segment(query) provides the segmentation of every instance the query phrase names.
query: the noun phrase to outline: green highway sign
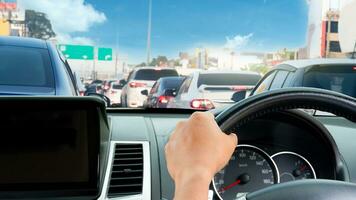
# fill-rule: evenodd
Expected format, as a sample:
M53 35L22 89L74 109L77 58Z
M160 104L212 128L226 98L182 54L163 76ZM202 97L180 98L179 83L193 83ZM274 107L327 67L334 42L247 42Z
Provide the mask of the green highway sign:
M79 45L65 45L61 44L57 46L59 47L58 48L63 54L67 59L76 59L89 60L93 60L94 58L94 48L93 46Z
M103 61L112 61L112 48L98 48L98 60Z

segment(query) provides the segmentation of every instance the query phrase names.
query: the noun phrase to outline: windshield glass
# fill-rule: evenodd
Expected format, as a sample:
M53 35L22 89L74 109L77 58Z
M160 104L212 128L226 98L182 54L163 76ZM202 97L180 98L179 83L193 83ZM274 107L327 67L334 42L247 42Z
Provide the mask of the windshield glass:
M116 109L139 108L195 109L196 99L209 103L208 107L197 106L200 110L231 106L234 93L240 92L243 99L256 94L286 87L313 87L331 90L355 97L355 68L339 71L339 66L356 66L356 27L353 22L356 17L356 0L256 0L252 1L244 0L112 0L103 1L97 0L0 0L0 94L25 94L42 95L38 87L48 95L83 96L95 93L108 97ZM158 99L148 100L149 95L162 89L168 90L165 94L170 97L157 105ZM155 84L157 80L166 77L181 77L182 83L178 84L177 79L167 80L163 83ZM317 65L329 65L328 70L304 70ZM286 64L290 67L281 71L275 69L282 69Z

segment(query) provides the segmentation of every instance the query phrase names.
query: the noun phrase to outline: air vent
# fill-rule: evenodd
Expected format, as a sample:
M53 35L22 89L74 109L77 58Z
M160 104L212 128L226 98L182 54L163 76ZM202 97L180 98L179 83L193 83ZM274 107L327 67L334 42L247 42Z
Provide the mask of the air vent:
M143 177L143 149L142 144L116 144L110 179L109 191L108 192L108 197L117 197L131 195L140 194L142 193Z

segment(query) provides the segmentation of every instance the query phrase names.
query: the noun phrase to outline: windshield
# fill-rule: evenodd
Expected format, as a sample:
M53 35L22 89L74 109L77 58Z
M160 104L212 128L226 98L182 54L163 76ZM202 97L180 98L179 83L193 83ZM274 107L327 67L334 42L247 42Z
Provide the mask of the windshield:
M83 96L95 93L108 97L116 109L143 108L194 109L196 99L209 103L209 107L199 107L200 110L231 106L234 93L240 92L242 99L259 93L286 87L315 87L331 90L355 97L355 85L356 47L356 26L354 26L356 0L256 0L252 1L242 0L128 0L109 0L105 1L93 0L0 0L0 94L26 94L41 95L44 87L48 95ZM169 98L158 104L152 105L160 99L148 100L148 95L163 88ZM167 77L180 77L181 83L176 79L168 79L155 85L158 79ZM327 70L314 69L306 70L313 66L328 65ZM275 68L287 64L290 68L286 71L279 71Z

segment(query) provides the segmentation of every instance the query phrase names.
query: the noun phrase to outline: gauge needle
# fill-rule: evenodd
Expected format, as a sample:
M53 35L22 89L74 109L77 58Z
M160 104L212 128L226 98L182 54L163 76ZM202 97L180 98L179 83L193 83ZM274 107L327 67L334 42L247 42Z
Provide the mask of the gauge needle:
M225 191L241 183L241 180L238 180L229 185L222 188L221 190L222 191L220 192Z

